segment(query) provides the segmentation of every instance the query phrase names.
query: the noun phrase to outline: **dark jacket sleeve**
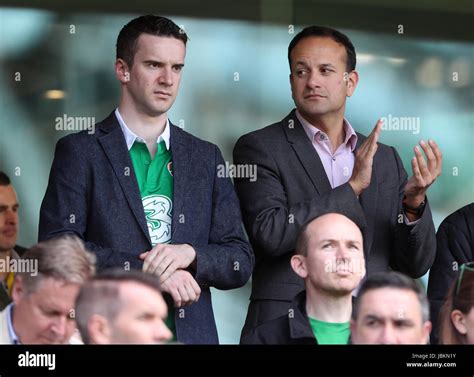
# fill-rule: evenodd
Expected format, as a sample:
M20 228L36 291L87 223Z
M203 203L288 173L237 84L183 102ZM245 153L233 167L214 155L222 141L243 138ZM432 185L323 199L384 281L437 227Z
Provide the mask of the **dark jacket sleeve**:
M87 229L87 221L90 209L88 203L88 197L90 190L89 185L93 184L88 172L88 156L87 149L83 148L76 135L70 135L60 139L57 143L47 189L40 209L39 230L39 242L66 234L73 234L84 240ZM88 249L96 254L98 268L102 269L112 266L122 266L130 262L132 268L141 268L141 261L134 255L121 251L101 247L91 242L84 243Z
M299 228L312 219L325 213L336 212L346 215L364 229L366 225L364 213L357 197L348 182L322 195L315 195L314 199L304 201L288 206L286 193L280 177L279 168L275 162L268 147L253 134L247 134L240 138L234 147L234 164L257 164L257 176L253 183L250 179L239 178L235 180L236 189L240 200L244 223L252 243L256 243L261 251L270 257L276 257L293 252L298 234L295 230L295 225Z
M417 278L422 276L429 270L433 263L436 252L436 239L435 230L430 207L428 200L426 198L426 204L422 216L415 225L407 225L403 217L399 215L396 223L394 240L395 242L395 250L391 255L390 263L392 268L398 271L405 273L413 278ZM399 208L398 213L403 214L402 204L405 188L407 181L407 173L404 168L401 160L396 150L392 148L398 168L399 182Z
M214 176L211 221L211 228L209 238L209 244L204 246L194 246L197 256L196 279L199 284L207 285L222 289L233 289L244 285L249 279L254 266L254 253L244 235L239 204L234 187L230 179L217 173L226 165L218 148L214 145L215 151Z

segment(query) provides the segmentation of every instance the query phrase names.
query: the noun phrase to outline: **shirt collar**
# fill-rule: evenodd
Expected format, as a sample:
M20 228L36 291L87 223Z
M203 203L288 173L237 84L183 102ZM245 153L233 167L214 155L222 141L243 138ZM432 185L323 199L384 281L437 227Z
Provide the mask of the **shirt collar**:
M10 338L11 338L12 344L21 344L19 339L14 329L12 320L14 304L12 303L7 306L6 311L6 317L8 330Z
M115 111L115 115L119 123L125 138L128 150L131 149L135 141L142 143L146 143L145 140L140 137L131 131L126 125L117 107ZM169 120L167 117L165 128L161 135L157 138L157 144L164 140L166 147L166 149L169 150L170 144L170 127Z
M358 137L355 131L349 122L345 117L343 120L343 124L345 136L344 144L349 144L352 152L353 152L356 146ZM309 122L300 114L298 110L296 110L296 116L302 125L306 133L312 142L314 141L316 136L322 132L321 130L314 126Z

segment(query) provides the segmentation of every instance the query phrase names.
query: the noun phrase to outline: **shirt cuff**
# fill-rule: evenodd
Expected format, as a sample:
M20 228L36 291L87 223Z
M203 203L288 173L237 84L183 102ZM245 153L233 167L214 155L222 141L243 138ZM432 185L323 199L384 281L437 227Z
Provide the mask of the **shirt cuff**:
M405 211L403 209L403 214L405 225L412 226L416 225L421 219L420 217L419 219L412 221L410 221L406 215Z

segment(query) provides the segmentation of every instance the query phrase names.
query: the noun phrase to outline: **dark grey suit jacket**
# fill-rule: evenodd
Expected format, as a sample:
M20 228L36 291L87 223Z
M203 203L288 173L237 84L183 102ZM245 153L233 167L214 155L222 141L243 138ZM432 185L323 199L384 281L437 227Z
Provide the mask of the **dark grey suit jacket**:
M402 214L402 202L407 175L399 156L394 148L380 143L374 159L373 172L370 186L358 198L348 183L332 189L321 161L293 110L286 118L279 122L241 137L234 148L234 164L257 164L257 177L254 183L244 178L234 179L241 205L244 223L256 256L256 264L253 272L251 302L244 332L263 322L285 314L293 298L304 289L303 282L291 268L289 261L293 253L300 228L308 221L324 213L335 212L346 215L363 228L365 255L368 275L378 271L397 270L415 278L427 272L433 262L436 249L435 231L428 203L417 225L409 226L404 223ZM358 134L357 148L365 140L365 136Z
M141 269L143 262L137 257L141 253L152 248L138 185L124 136L113 112L109 117L97 125L95 134L89 134L85 131L62 138L57 144L47 190L40 210L39 241L72 232L86 241L86 246L97 254L99 271L108 267L128 267ZM253 252L245 237L242 227L239 203L230 179L217 177L218 166L225 163L217 146L197 138L171 124L170 137L170 149L172 154L174 182L172 226L172 244L189 243L195 248L197 256L197 271L192 271L202 291L199 302L175 311L177 338L181 343L218 343L218 338L212 308L210 288L229 289L240 287L248 281L254 264Z

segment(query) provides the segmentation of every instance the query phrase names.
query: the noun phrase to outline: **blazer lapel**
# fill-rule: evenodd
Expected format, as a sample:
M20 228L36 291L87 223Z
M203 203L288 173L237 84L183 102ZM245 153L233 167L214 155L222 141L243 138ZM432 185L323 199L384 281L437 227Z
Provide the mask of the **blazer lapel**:
M132 162L127 147L123 134L113 112L107 119L103 121L99 127L106 134L98 139L102 147L110 162L128 203L140 228L151 244L140 193Z
M193 163L198 163L193 158L193 141L187 134L178 127L175 126L170 123L170 146L172 155L173 167L173 196L172 231L171 243L183 243L186 235L183 232L183 228L180 216L185 215L187 206L186 205L187 190L190 186L189 179L191 175L190 170Z
M373 233L376 215L377 201L378 193L377 186L378 188L376 169L377 171L376 159L374 158L372 170L371 182L368 188L363 191L359 197L359 201L364 211L365 216L367 224L367 228L365 229L364 236L366 255L367 258L371 249L373 238ZM355 151L357 150L366 138L366 137L358 133L357 134L358 138Z
M323 165L319 156L312 144L295 114L295 110L293 110L282 122L288 141L292 144L292 146L306 172L310 178L316 190L320 195L326 193L332 189Z
M283 128L288 140L291 144L301 163L312 182L316 190L320 195L332 190L330 183L323 165L319 156L312 144L295 114L295 109L282 121ZM366 253L370 250L373 238L373 233L377 203L377 178L376 171L377 167L375 159L374 160L371 182L368 188L363 191L359 198L362 209L363 208L368 227L364 233L364 241ZM358 133L358 139L356 149L360 146L366 137Z

